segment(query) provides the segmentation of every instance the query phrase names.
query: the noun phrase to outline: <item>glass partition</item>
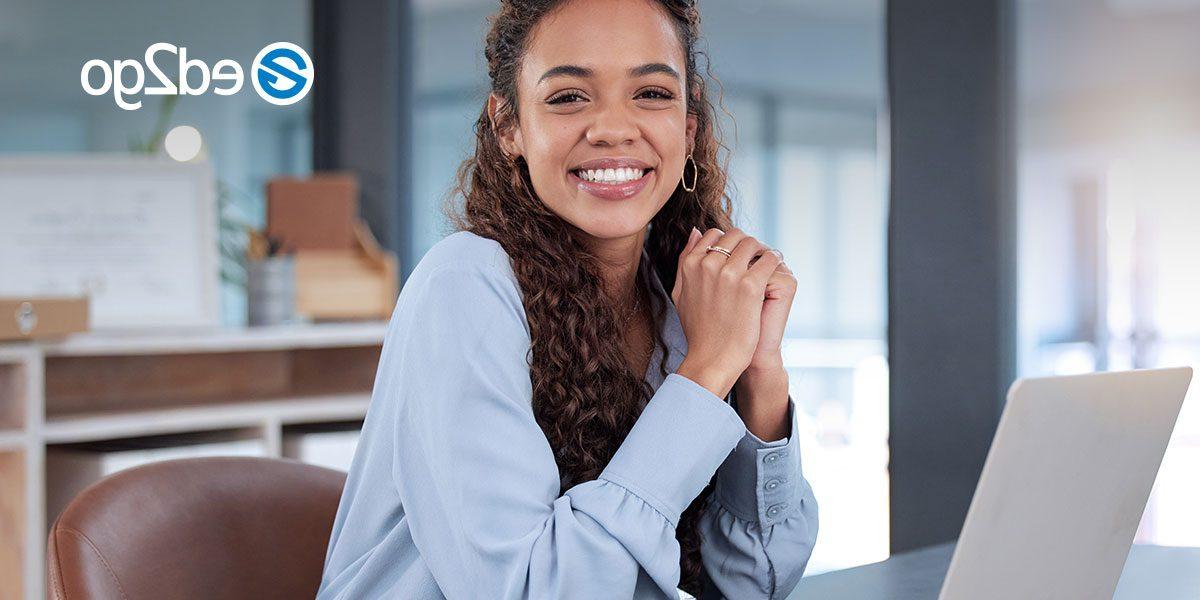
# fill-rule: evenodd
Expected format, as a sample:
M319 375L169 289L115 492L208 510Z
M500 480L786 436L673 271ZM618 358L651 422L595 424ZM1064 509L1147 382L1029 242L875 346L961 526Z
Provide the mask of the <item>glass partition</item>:
M1025 0L1018 3L1019 183L1020 375L1062 374L1200 364L1200 195L1200 69L1200 7L1194 2L1115 0ZM1200 386L1194 380L1135 539L1138 543L1200 546L1200 477Z

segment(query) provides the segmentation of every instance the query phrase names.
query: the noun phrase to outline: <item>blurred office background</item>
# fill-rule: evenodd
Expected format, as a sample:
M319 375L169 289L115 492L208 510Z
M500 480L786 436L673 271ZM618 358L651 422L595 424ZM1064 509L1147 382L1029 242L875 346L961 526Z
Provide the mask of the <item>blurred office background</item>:
M1017 38L1019 155L1019 370L1024 376L1200 364L1200 174L1200 10L1200 2L1188 0L1029 0L1018 4ZM1194 384L1178 423L1136 539L1168 545L1200 545L1200 477L1200 400Z
M1195 172L1200 148L1200 3L1193 0L1019 0L979 3L996 12L993 71L977 75L999 83L996 106L977 108L965 92L958 104L970 119L1001 118L1012 139L979 138L1000 145L997 190L990 202L1012 204L1012 223L991 213L978 220L1010 247L986 258L994 264L1010 250L1016 286L997 295L1011 294L1013 314L998 320L1012 331L1012 370L996 367L995 378L1200 363L1200 183ZM887 83L911 68L889 56L888 29L910 26L882 0L712 0L700 3L712 72L720 80L739 225L782 250L801 283L789 324L785 356L798 406L804 465L821 505L821 531L808 574L878 561L918 540L894 539L896 520L921 509L917 494L894 499L889 428L899 421L906 441L920 417L888 402L907 372L890 369L889 318L907 319L887 299L952 276L932 268L918 274L889 265L889 234L895 261L914 259L901 239L913 221L889 222L889 177L892 161L894 119L905 118L922 99ZM191 3L136 0L84 4L64 0L0 0L0 153L124 152L155 129L162 98L148 98L141 111L121 111L108 98L87 96L79 88L79 68L87 58L140 57L149 43L168 40L209 61L230 56L245 65L265 43L287 39L309 49L319 69L312 95L292 107L269 106L247 89L234 96L182 97L167 118L199 128L216 175L228 189L223 209L261 225L267 178L336 167L357 170L363 185L363 213L382 244L400 254L400 279L446 231L439 214L455 168L469 150L470 128L486 96L481 40L495 3L485 0L377 1L358 7L290 0ZM1200 400L1188 401L1137 537L1143 542L1200 546L1200 520L1190 508L1200 504ZM221 320L229 327L245 326L245 292L236 280L223 283ZM996 412L968 430L985 450L1000 399L988 392L961 402L996 402ZM972 57L946 53L926 60L956 65ZM929 14L930 23L954 29L955 18ZM348 66L372 52L380 53L378 65ZM968 497L978 471L959 475ZM932 191L943 182L939 175L920 181ZM983 156L970 147L957 154L967 161ZM955 201L968 207L982 199L964 194ZM971 214L959 234L973 238ZM958 343L959 355L972 352L971 340ZM891 108L893 98L908 103L898 115ZM971 318L975 306L949 307ZM940 252L970 254L969 249L946 246ZM946 115L945 128L954 128L960 115ZM944 378L968 377L948 367ZM940 520L962 523L952 510Z
M261 48L271 41L286 40L311 49L311 9L307 2L268 0L260 2L150 2L143 0L104 2L1 0L0 9L0 69L0 151L7 154L96 152L101 153L128 152L150 140L160 119L166 117L170 125L187 124L196 127L203 137L204 150L227 194L226 213L261 228L265 219L264 185L271 176L310 173L312 166L311 111L312 95L289 107L266 104L254 93L248 78L241 92L230 96L204 95L180 97L173 108L164 105L165 96L144 96L141 109L129 111L116 107L112 94L96 97L83 93L78 73L86 60L142 59L148 45L163 40L188 49L189 58L201 58L211 65L221 58L231 58L247 66ZM236 281L227 283L222 290L222 319L228 324L245 323L246 297ZM165 72L176 78L178 58L165 52L157 57Z

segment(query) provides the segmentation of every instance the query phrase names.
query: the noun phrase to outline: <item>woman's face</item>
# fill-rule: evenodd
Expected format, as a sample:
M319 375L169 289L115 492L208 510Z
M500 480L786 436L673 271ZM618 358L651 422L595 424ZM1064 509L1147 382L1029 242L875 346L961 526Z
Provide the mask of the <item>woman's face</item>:
M558 215L594 238L613 239L640 235L680 182L686 156L691 150L697 120L685 112L685 56L670 16L652 0L572 0L545 16L532 31L518 78L518 125L500 136L506 153L524 155L536 194Z

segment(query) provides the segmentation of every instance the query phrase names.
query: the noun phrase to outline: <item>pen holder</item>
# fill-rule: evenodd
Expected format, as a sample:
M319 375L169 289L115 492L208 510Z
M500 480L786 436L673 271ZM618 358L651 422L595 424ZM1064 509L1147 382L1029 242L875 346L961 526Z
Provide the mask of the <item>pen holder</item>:
M295 304L296 288L295 265L294 257L289 254L273 256L247 261L247 294L248 322L249 326L274 325L290 323L296 320Z

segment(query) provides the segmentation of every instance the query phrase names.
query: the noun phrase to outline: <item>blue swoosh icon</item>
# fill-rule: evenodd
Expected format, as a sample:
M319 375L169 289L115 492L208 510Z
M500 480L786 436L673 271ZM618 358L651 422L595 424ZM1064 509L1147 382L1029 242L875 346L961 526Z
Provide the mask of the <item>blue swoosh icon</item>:
M304 58L294 51L288 48L277 48L264 55L256 72L258 80L263 91L273 97L281 100L291 98L302 91L307 80L305 76L278 62L279 58L288 58L301 69L307 70L308 66ZM282 77L292 81L292 86L279 90L275 85Z

